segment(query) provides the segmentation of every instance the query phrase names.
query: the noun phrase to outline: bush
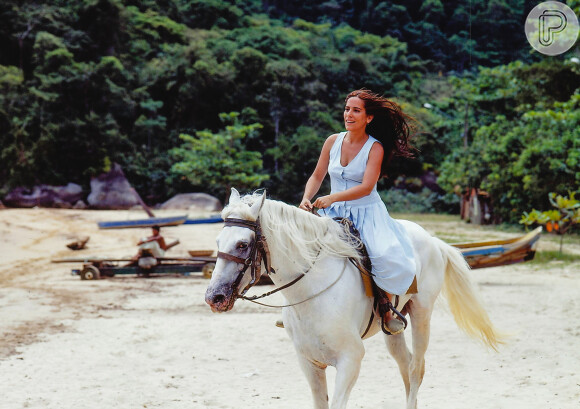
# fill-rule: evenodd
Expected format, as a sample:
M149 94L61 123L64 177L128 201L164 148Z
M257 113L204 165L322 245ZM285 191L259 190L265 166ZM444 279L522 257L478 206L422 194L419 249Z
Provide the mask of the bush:
M394 213L457 213L459 206L459 197L454 194L441 195L424 187L420 192L414 193L400 189L393 189L386 191L380 191L379 194L381 198L386 205L389 212Z

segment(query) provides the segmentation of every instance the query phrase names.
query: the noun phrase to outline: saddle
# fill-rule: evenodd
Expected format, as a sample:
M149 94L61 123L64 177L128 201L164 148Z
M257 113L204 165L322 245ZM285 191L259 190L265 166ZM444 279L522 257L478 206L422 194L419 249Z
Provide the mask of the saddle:
M364 284L365 292L367 296L374 299L373 309L377 311L381 318L381 328L384 333L391 335L386 326L384 320L384 316L389 310L394 314L398 316L404 324L405 329L407 326L407 320L397 309L399 298L398 294L395 297L395 306L389 301L385 291L380 288L371 277L375 277L372 271L372 264L365 245L362 241L359 232L350 219L337 217L333 219L343 226L346 232L355 239L351 241L357 244L355 246L361 256L361 261L351 258L350 261L356 266L360 273ZM417 281L415 276L411 285L407 291L407 294L414 294L418 292L417 287ZM366 335L374 318L374 311L373 312L369 325L363 336Z

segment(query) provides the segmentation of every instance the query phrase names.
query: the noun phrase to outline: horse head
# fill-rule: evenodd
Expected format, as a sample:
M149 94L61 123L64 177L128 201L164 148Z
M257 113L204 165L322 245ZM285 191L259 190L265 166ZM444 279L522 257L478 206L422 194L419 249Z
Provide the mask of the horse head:
M264 253L265 244L261 235L258 217L266 197L265 192L256 200L252 204L248 204L241 199L237 190L232 187L229 203L223 214L229 214L225 221L225 226L217 238L218 252L218 259L209 285L206 291L205 300L214 312L226 312L232 309L237 298L242 295L260 279L261 258Z

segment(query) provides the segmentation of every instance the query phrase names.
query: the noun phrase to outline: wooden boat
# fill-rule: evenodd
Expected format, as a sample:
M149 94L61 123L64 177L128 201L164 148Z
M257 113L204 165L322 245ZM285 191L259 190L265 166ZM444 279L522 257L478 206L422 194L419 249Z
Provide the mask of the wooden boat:
M161 227L166 226L174 226L184 224L187 219L187 215L181 215L183 216L163 217L153 217L145 219L126 220L116 221L108 221L98 222L98 227L101 229L111 229L134 228L145 228L157 225Z
M189 219L189 218L183 223L187 225L192 224L201 224L218 223L223 222L223 219L218 215L207 218L193 219Z
M99 229L111 229L134 228L143 228L150 227L157 225L161 227L166 226L175 226L183 224L198 224L219 223L224 221L220 216L216 216L208 218L192 219L187 218L187 214L182 216L166 217L153 217L145 219L114 221L108 221L98 222Z
M542 231L542 227L539 227L523 236L505 240L493 240L480 242L458 243L450 244L460 250L472 269L498 266L512 264L531 260L534 258L536 247Z

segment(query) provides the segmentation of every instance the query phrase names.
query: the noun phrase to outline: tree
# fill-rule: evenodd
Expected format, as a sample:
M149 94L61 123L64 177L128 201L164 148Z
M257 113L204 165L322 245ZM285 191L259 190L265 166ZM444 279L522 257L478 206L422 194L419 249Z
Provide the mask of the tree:
M181 134L180 137L185 143L171 151L177 162L171 168L172 172L190 181L193 185L207 188L216 187L221 189L221 193L227 197L232 186L240 189L257 188L270 177L263 173L262 153L247 150L243 142L256 136L263 125L256 123L245 125L241 123L238 112L220 113L220 119L225 126L223 130L216 133L206 130L197 132L195 136Z
M556 102L546 110L531 110L512 121L504 116L497 116L491 125L480 127L468 149L458 148L443 163L439 180L443 187L450 191L457 185L464 187L478 187L491 193L495 211L505 222L517 222L521 213L531 207L542 208L549 206L548 195L550 191L576 191L580 183L580 94L574 94L570 100L564 103Z

